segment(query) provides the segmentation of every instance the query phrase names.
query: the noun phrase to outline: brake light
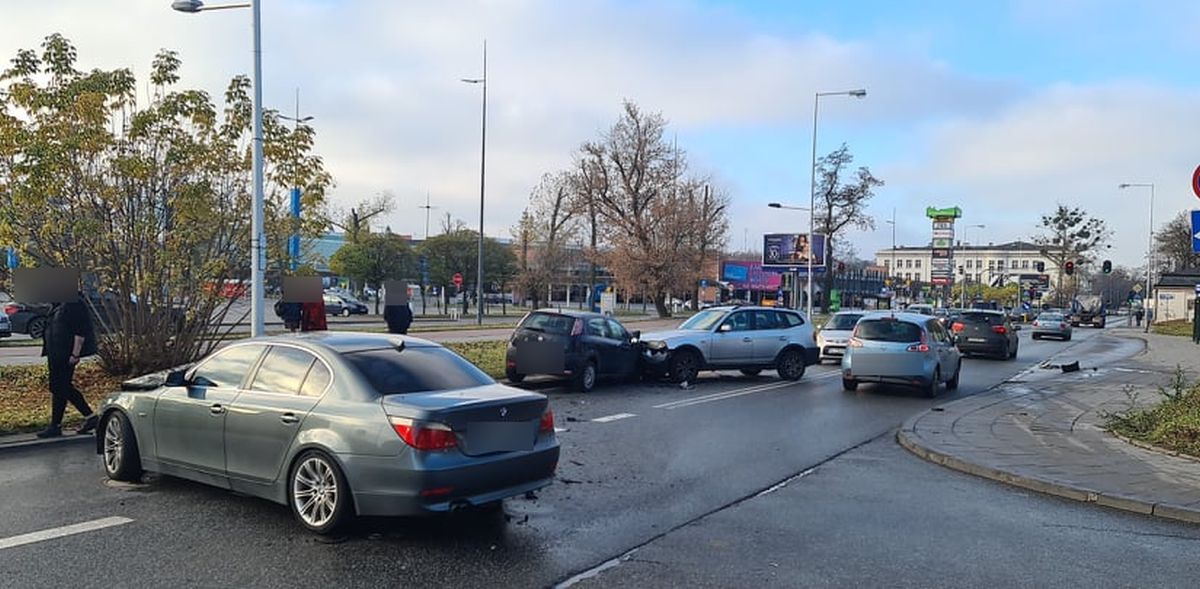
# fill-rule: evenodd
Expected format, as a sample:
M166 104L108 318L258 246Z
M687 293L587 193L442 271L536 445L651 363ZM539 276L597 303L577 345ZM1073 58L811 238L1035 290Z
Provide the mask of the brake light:
M963 323L959 322L955 322L952 326L952 331L956 333L963 331L965 327Z
M13 315L19 312L20 309L18 305L13 304L9 304L4 306L4 311L6 315Z
M994 332L998 334L1003 334L1002 335L1007 333L1007 328L1004 326L993 326L992 328L993 332Z
M907 351L912 352L927 352L931 350L927 342L927 338L926 334L922 331L920 343L915 344L911 345L907 348Z
M864 344L861 340L856 337L851 337L848 343L849 347L856 348L862 348Z
M435 451L453 448L457 445L457 440L453 431L446 425L433 422L423 422L405 418L392 416L390 420L393 428L406 444L415 449L425 451Z
M1033 325L1035 327L1039 326L1039 322L1034 320Z
M577 318L574 322L570 336L577 336L582 335L583 331L583 323L582 319Z
M553 433L555 428L553 411L548 407L541 417L539 424L539 433Z

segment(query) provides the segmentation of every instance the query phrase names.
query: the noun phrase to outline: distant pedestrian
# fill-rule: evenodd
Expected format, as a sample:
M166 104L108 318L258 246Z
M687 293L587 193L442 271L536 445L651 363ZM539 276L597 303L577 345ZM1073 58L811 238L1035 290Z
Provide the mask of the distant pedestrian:
M275 304L275 313L282 319L287 330L291 332L297 331L300 326L302 311L302 304L297 302L288 302L280 301Z
M325 306L323 300L319 300L315 302L306 302L301 305L301 311L300 330L304 332L313 331L323 331L327 329Z
M95 430L98 419L80 391L72 384L75 370L81 358L96 354L95 334L90 315L80 297L72 301L55 303L49 312L43 334L42 355L47 358L50 392L52 396L52 410L50 424L46 429L36 434L38 438L51 438L62 436L62 424L67 404L73 405L85 419L83 423L75 432L79 434L89 434Z
M1142 323L1145 313L1144 309L1139 307L1136 311L1135 314L1136 321L1136 325L1140 327Z
M390 304L385 306L384 317L389 333L403 334L407 334L413 320L413 313L409 303L400 304Z

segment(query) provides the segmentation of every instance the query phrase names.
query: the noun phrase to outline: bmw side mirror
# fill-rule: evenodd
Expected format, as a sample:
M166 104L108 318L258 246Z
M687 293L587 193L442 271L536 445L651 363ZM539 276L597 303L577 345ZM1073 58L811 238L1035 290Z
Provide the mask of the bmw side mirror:
M718 331L721 332L728 332L732 331L732 325L727 323L719 326Z

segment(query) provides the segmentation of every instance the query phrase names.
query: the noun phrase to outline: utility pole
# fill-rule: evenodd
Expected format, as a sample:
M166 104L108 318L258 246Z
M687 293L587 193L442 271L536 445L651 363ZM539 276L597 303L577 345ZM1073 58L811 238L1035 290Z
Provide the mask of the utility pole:
M438 208L430 205L430 195L428 190L427 193L426 205L419 205L417 208L426 210L425 237L426 242L429 238L430 216L431 209Z

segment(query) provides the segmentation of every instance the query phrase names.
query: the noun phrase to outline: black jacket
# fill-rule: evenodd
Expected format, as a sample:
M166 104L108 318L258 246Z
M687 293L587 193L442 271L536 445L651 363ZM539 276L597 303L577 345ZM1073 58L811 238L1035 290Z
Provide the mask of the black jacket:
M47 317L42 346L42 356L47 356L53 360L65 360L72 354L75 336L81 336L85 339L81 349L80 358L96 354L96 339L91 316L86 307L81 301L54 304Z
M395 333L406 334L413 320L413 314L409 306L405 305L390 305L385 307L384 314L384 318L390 333Z

